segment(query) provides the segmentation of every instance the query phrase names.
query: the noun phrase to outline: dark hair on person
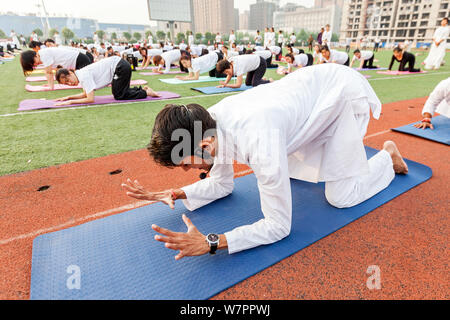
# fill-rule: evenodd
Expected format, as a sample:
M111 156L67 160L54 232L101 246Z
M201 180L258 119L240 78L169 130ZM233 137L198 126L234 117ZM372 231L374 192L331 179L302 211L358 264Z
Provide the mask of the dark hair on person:
M61 77L66 77L70 75L70 70L69 70L65 68L58 68L58 69L55 75L55 78L58 83L60 83Z
M285 58L289 58L288 57L292 59L293 62L295 59L294 55L291 53L287 53L289 54L286 54Z
M185 61L190 61L191 59L191 57L186 55L182 55L180 59L180 61L187 60Z
M35 51L31 50L27 50L27 51L21 53L20 60L21 65L25 76L29 75L34 69L34 61L37 54Z
M162 60L162 56L160 55L155 55L153 58L153 62L155 65L159 65Z
M403 50L398 46L394 48L393 51L396 52L402 52Z
M231 68L231 65L229 61L225 59L224 59L220 61L219 61L216 67L216 69L218 73L222 73L226 70Z
M53 39L49 38L50 39L46 39L44 42L44 44L49 43L53 43L54 45L55 41Z
M209 50L205 48L203 48L201 53L201 57L202 56L209 54Z
M175 163L172 157L172 150L182 141L172 141L172 135L176 129L183 129L189 132L191 140L191 147L189 151L181 149L180 152L186 151L190 154L177 154L181 159L195 154L195 150L201 140L205 138L205 132L212 129L216 129L216 122L211 116L208 111L201 106L197 104L182 105L168 104L160 111L156 118L150 143L147 147L148 152L155 162L163 166L170 168L177 166L180 163ZM201 128L202 132L200 137L196 137L194 130L195 126L194 123L198 121L201 122Z
M442 21L445 20L448 22L449 22L449 18L448 17L444 17L442 20Z
M330 51L327 45L323 45L321 46L320 47L320 51L324 50L329 51Z
M43 44L41 42L37 41L31 41L28 46L29 48L33 49L39 47L41 47Z
M353 54L360 53L360 51L361 50L357 49L356 50L355 49L353 53L355 53Z

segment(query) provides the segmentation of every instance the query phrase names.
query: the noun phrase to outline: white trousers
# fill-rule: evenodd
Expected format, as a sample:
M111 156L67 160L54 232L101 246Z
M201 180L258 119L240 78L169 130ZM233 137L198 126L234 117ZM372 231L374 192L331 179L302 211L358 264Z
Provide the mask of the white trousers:
M325 182L325 195L328 202L333 206L339 208L348 208L359 204L372 197L389 186L395 176L392 159L390 155L387 151L383 150L368 160L369 168L369 173L362 176L354 177L332 182Z

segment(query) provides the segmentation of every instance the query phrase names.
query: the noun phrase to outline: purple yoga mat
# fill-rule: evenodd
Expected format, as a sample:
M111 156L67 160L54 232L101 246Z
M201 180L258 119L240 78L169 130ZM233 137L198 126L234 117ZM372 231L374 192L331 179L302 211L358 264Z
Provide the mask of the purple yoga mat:
M165 74L161 74L152 72L141 72L140 75L145 76L146 76L163 75ZM185 72L179 71L171 71L167 74L181 74Z
M414 72L404 71L379 71L376 73L380 74L389 75L401 75L414 74L427 73L427 71Z
M75 86L71 86L59 84L55 84L53 90L52 90L48 87L43 86L39 85L26 85L25 87L26 91L33 92L54 91L59 90L78 89L82 89L81 85ZM147 80L131 80L130 85L132 86L143 85L147 84Z
M53 100L31 99L21 101L19 105L18 111L27 111L40 109L44 109L63 108L80 106L89 105L112 104L128 103L133 102L140 102L171 99L178 98L181 96L173 92L162 91L158 92L162 97L157 98L147 97L146 99L128 100L115 100L112 95L108 96L95 96L95 102L91 104L77 104L61 106L56 106L57 102Z
M47 78L44 76L36 76L32 77L28 77L26 78L26 82L36 82L47 81Z
M154 66L149 66L145 68L141 67L137 67L136 69L137 71L148 70L153 70L158 68ZM171 66L171 69L179 69L179 66Z

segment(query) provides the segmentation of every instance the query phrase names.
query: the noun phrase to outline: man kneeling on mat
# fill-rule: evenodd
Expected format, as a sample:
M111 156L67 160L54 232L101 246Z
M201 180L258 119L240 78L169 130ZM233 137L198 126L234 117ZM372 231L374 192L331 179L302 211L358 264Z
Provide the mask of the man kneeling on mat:
M396 172L406 174L408 168L395 144L391 141L386 141L382 150L367 161L363 140L370 118L370 109L376 119L380 117L381 103L366 79L353 69L335 64L325 64L306 68L292 73L280 80L224 99L207 110L196 104L186 105L167 105L157 116L148 150L155 162L167 167L179 167L186 171L192 169L204 170L210 173L209 179L203 171L200 181L186 187L158 192L148 192L135 180L122 185L128 196L142 200L162 202L174 208L175 200L182 199L187 209L193 211L233 192L234 184L234 161L250 166L257 179L261 208L264 218L250 225L241 226L223 234L202 234L184 214L183 219L188 228L187 233L175 232L155 225L151 226L158 234L155 239L164 243L167 248L179 251L175 259L212 253L219 249L227 249L230 254L262 245L271 244L288 236L291 230L292 204L290 178L314 182L325 181L325 197L331 205L340 208L352 207L365 201L389 186Z
M129 63L117 56L107 58L103 59L82 69L76 71L65 69L59 69L56 74L56 79L59 83L71 86L78 86L80 83L83 89L83 93L76 95L56 99L56 101L62 101L58 106L74 104L89 103L95 102L95 91L112 84L112 93L115 100L127 100L144 99L148 96L155 97L159 97L159 95L146 85L144 88L138 87L130 88L130 83L132 75L131 67Z
M218 63L216 68L218 73L223 73L227 75L225 82L221 81L219 86L216 87L221 88L225 87L234 88L241 88L243 81L243 75L247 73L245 85L255 87L261 84L265 84L271 82L273 79L267 80L263 78L266 71L266 61L262 57L251 54L249 54L232 57L228 60L223 60ZM237 78L235 84L228 84L235 75Z

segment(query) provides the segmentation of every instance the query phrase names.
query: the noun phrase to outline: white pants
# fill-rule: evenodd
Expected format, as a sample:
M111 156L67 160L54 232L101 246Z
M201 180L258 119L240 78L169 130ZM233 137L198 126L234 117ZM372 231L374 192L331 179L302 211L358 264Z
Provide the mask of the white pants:
M383 150L368 160L369 168L369 173L363 176L349 178L337 181L325 183L325 195L328 202L333 206L340 208L348 208L359 204L372 197L389 186L395 176L392 159L390 155L387 151Z

